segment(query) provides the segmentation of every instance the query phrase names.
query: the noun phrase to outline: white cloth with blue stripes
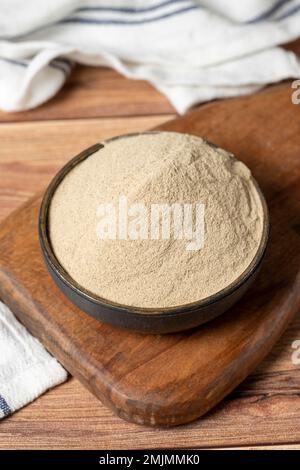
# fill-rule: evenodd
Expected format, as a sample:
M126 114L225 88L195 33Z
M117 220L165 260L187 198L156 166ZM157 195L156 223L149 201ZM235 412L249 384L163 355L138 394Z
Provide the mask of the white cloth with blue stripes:
M10 310L0 301L0 419L8 416L15 411L34 400L48 389L66 380L67 374L60 364L48 353L38 340L31 336L28 332L16 319Z
M116 0L43 0L1 0L0 11L0 108L7 111L18 111L36 107L50 98L62 87L74 62L96 66L110 66L131 79L146 79L168 97L178 112L183 113L194 104L217 98L248 94L267 84L293 77L300 78L300 62L296 55L283 49L278 46L300 37L300 0Z

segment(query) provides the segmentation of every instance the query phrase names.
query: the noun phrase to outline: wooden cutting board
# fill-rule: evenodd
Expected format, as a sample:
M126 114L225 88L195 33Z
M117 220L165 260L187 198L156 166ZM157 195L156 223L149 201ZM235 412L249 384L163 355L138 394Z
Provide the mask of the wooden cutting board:
M216 114L214 104L205 105L182 118L164 125L161 129L189 132L200 135L233 152L251 168L265 194L269 206L272 226L271 243L260 275L248 294L233 308L215 321L189 332L162 336L145 335L121 330L98 322L74 307L59 291L48 274L43 262L38 241L37 224L40 196L35 198L9 217L0 227L0 297L9 305L20 320L61 362L73 374L103 402L120 416L134 422L155 425L174 425L190 421L204 414L241 382L268 353L300 306L300 119L300 108L292 104L287 93L278 88L258 94L245 101L237 99L219 103Z

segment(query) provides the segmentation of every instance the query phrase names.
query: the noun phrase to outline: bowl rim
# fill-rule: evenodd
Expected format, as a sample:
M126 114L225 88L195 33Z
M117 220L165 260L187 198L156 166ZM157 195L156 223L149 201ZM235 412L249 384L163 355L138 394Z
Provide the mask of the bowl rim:
M115 302L97 295L86 289L74 280L63 267L56 257L52 247L49 232L48 216L52 198L58 186L69 172L76 166L109 143L115 140L149 134L168 133L181 134L173 131L146 131L144 132L128 133L104 140L89 147L78 154L66 163L56 174L52 179L45 192L41 203L39 215L39 234L40 244L44 255L49 265L61 282L78 295L90 303L103 307L107 307L135 316L152 317L159 318L182 314L207 307L230 295L241 287L254 273L259 267L264 257L268 243L270 230L269 213L265 198L255 178L252 176L254 184L262 204L263 212L263 229L260 243L256 253L248 267L231 283L227 286L219 291L203 299L185 304L168 307L142 307L132 306ZM217 148L220 147L204 139L203 140L208 144Z

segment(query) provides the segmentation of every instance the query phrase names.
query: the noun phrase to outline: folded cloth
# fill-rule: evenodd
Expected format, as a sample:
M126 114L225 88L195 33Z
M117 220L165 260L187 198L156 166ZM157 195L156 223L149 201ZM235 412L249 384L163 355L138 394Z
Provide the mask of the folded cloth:
M296 55L276 46L296 39L300 34L300 0L186 0L119 0L115 3L108 0L27 0L1 0L0 12L0 107L7 111L18 111L35 107L52 97L64 83L74 62L96 66L110 66L131 79L146 79L168 97L179 113L184 113L191 105L216 98L235 96L253 92L267 84L291 77L300 78L300 62Z
M0 419L9 415L18 409L31 402L48 389L65 381L67 377L67 373L63 368L44 348L37 339L31 336L28 332L16 319L10 310L0 301Z

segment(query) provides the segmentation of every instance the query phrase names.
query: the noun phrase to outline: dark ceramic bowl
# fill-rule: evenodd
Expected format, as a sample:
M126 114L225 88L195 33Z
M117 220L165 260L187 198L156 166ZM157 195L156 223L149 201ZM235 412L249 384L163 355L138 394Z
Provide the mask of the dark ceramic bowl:
M255 257L242 275L224 289L202 300L188 304L167 308L138 308L115 303L100 297L88 291L74 281L61 265L55 256L51 244L48 227L48 215L52 197L58 186L65 176L78 164L104 146L98 143L80 153L64 166L57 174L51 182L45 193L41 206L39 220L39 233L40 243L47 267L52 277L62 292L75 304L81 309L98 320L119 327L135 330L146 333L160 334L176 332L198 326L215 318L223 313L242 297L254 280L257 275L266 251L269 234L269 220L266 202L257 184L257 188L263 206L264 216L264 227L261 242ZM110 139L104 142L109 142L114 139ZM129 136L121 136L120 138Z

